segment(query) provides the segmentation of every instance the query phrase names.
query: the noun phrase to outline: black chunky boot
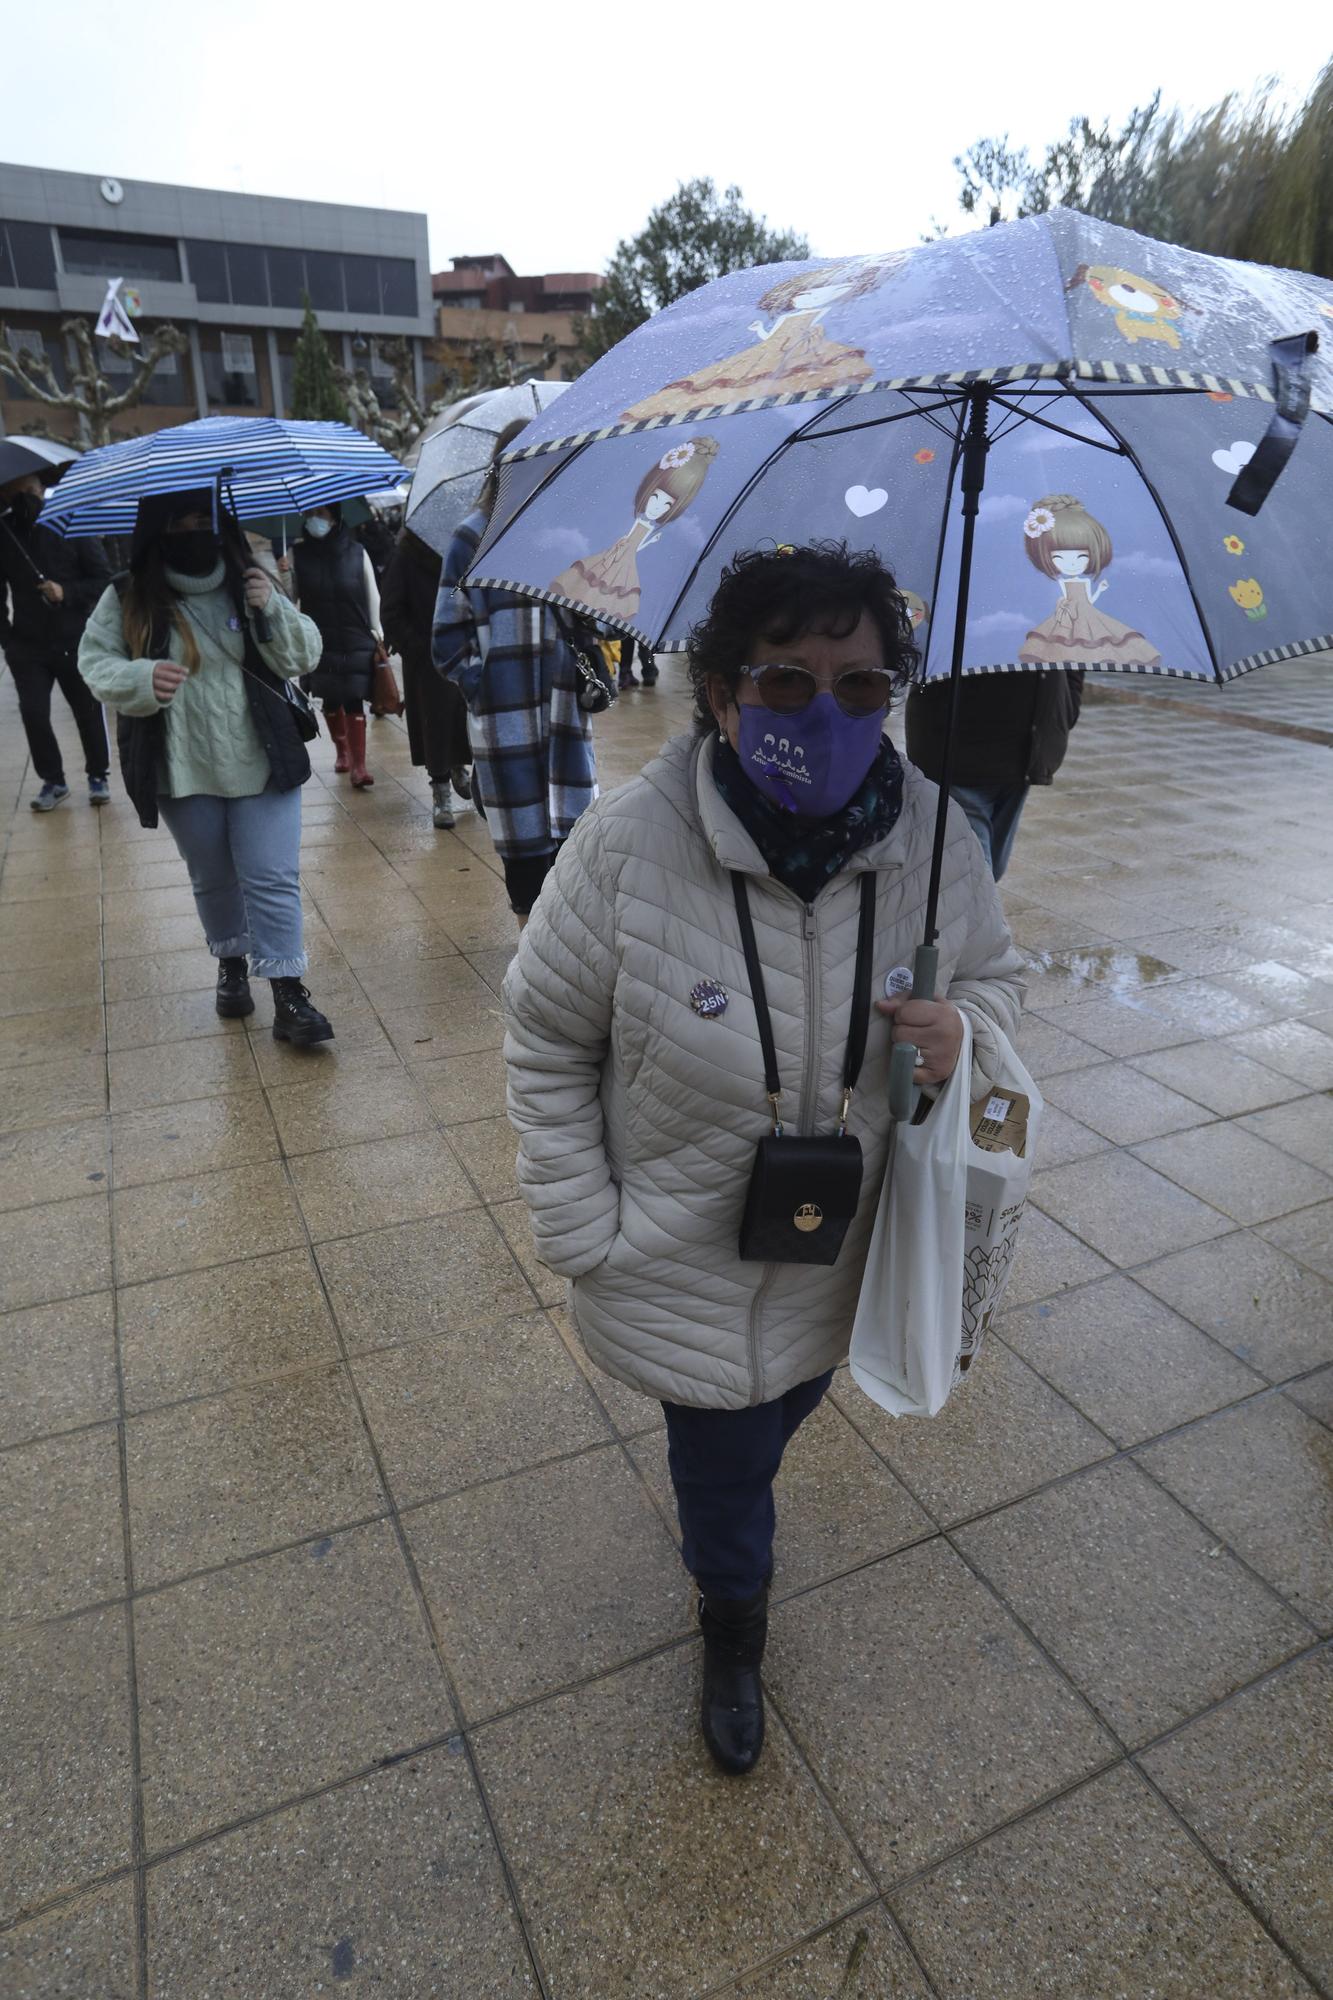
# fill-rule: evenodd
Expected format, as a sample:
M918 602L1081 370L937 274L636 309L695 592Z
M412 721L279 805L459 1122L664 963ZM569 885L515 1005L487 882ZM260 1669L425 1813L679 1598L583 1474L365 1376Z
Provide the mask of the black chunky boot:
M275 1039L304 1046L332 1039L335 1034L329 1021L312 1003L308 991L297 977L271 979L274 1004L273 1035Z
M216 1013L223 1018L243 1018L254 1012L255 1004L249 985L247 960L244 955L219 958L216 992Z
M758 1760L764 1743L764 1712L760 1671L767 1634L768 1588L764 1588L752 1598L741 1600L699 1598L699 1619L705 1645L701 1713L702 1734L713 1759L729 1774L740 1775L750 1771Z

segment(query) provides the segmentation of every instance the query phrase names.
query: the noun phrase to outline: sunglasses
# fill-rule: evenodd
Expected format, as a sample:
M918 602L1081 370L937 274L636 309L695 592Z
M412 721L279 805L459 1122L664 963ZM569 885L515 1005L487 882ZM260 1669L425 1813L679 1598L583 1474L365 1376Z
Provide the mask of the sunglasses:
M780 663L746 667L742 670L754 686L763 705L774 714L789 716L803 712L821 689L827 688L844 714L850 717L867 717L888 707L893 689L893 676L884 668L849 669L835 677L830 687L820 681L809 669Z

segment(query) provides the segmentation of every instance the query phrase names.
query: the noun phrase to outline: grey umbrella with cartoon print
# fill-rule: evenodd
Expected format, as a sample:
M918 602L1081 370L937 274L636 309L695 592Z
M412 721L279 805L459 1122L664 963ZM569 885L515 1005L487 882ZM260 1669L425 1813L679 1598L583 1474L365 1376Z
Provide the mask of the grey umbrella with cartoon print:
M688 295L614 348L529 429L506 463L493 520L469 579L588 611L663 650L683 650L730 557L746 548L830 537L877 550L894 571L917 629L925 679L1073 667L1224 682L1261 665L1333 645L1333 364L1318 335L1333 328L1333 285L1308 275L1211 258L1060 210L892 255L778 266L732 274ZM935 912L947 797L947 765L917 990L932 992Z

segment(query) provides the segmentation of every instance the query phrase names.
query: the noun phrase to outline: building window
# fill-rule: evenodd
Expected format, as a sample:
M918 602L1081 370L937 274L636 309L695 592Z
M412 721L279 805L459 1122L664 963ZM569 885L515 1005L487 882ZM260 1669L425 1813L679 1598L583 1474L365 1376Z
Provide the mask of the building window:
M228 244L227 251L231 303L243 305L266 305L270 304L266 252L262 246L242 244Z
M317 311L330 311L341 312L346 309L343 276L343 260L337 252L309 251L305 252L306 284L312 306Z
M185 244L190 278L194 285L199 301L203 303L229 303L230 296L225 245L218 243L191 240Z
M62 259L66 273L110 278L123 277L129 280L179 282L181 274L178 246L173 239L131 235L106 231L79 231L62 228L59 232Z
M306 289L305 255L301 250L269 248L266 253L270 302L275 307L301 310Z
M264 337L250 332L200 328L200 343L206 394L210 407L230 409L271 408L268 393L268 374Z
M383 258L378 259L380 288L380 312L386 316L415 317L418 309L416 266L411 259Z
M55 291L57 282L51 232L47 225L25 222L0 222L0 287Z
M418 310L416 266L412 260L257 245L189 240L186 245L190 275L201 303L260 305L299 311L307 293L316 312L354 314L360 317L415 317Z
M378 259L374 257L349 255L343 257L344 277L348 312L355 314L377 315L379 311L379 292Z
M141 398L142 404L158 407L194 407L194 398L188 356L171 353L161 357L146 385ZM140 352L132 346L118 355L105 340L96 343L97 359L102 373L113 380L131 375L140 366ZM141 339L147 341L151 332L140 324Z
M9 326L8 333L10 343L17 352L29 354L37 366L35 378L42 386L46 386L46 378L39 365L43 357L51 365L57 384L63 389L69 385L63 342L57 332L45 332L40 329ZM21 385L6 373L0 370L0 394L8 400L27 400Z

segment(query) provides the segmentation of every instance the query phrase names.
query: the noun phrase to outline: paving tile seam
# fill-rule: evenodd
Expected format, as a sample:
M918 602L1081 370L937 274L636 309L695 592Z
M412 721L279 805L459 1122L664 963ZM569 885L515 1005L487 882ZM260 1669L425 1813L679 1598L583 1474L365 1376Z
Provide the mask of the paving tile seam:
M387 1514L417 1608L455 1723L463 1724L463 1704L436 1625L374 1429L350 1363L345 1334L334 1300L314 1252L314 1245L302 1211L309 1253L315 1264L317 1281L322 1293L380 1489L387 1502ZM472 1784L488 1830L512 1912L520 1932L539 1994L548 2000L550 1989L532 1929L470 1740L463 1729L462 1738ZM295 1195L290 1160L283 1154L283 1171ZM492 1217L492 1226L517 1268L517 1261ZM146 1989L139 2000L148 2000Z
M1248 1369L1267 1387L1281 1387L1302 1379L1307 1374L1317 1372L1321 1364L1275 1383L1251 1362L1239 1355L1215 1334L1189 1317L1188 1313L1182 1306L1169 1306L1141 1282L1140 1274L1149 1270L1167 1257L1182 1253L1169 1251L1132 1266L1113 1266L1111 1271L1069 1284L1058 1291L1014 1305L1005 1305L1003 1301L990 1337L998 1339L1012 1352L1017 1353L1000 1330L1004 1319L1012 1313L1028 1313L1089 1291L1117 1277L1128 1279L1144 1292L1146 1297L1173 1313L1209 1341L1231 1360ZM1213 1247L1230 1241L1233 1235L1252 1236L1258 1242L1265 1242L1250 1225L1239 1224L1228 1234L1206 1240L1206 1245L1189 1246L1193 1248ZM1018 1358L1035 1373L1041 1374L1033 1363L1019 1353ZM1072 1401L1066 1393L1055 1388L1054 1383L1047 1383L1064 1401ZM1290 1255L1282 1250L1281 1255ZM1266 1245L1271 1249L1278 1246Z
M1321 1635L1294 1653L1264 1669L1242 1684L1211 1700L1187 1717L1139 1744L1127 1753L1130 1761L1137 1762L1189 1730L1236 1705L1271 1682L1287 1677L1304 1664L1326 1653L1333 1653L1333 1635Z
M1303 1381L1312 1380L1314 1376L1323 1372L1330 1364L1325 1362L1303 1378L1296 1378L1295 1382L1279 1385L1284 1396L1298 1409L1303 1410L1304 1414L1327 1430L1333 1431L1333 1410L1325 1417L1316 1411L1305 1408L1291 1393L1292 1386L1300 1386Z
M1130 1769L1194 1847L1231 1896L1238 1900L1283 1958L1307 1981L1313 1993L1323 2000L1328 1990L1314 1979L1292 1947L1285 1943L1240 1883L1233 1878L1194 1829L1131 1755L1117 1760L964 1845L943 1859L908 1875L884 1893L884 1901L916 1954L907 1917L893 1905L896 1899L984 1847L986 1843L1105 1778L1111 1770Z
M858 1917L871 1917L881 1911L892 1932L913 1959L928 1994L938 2000L938 1989L929 1978L894 1914L877 1894L782 1946L765 1957L726 1977L718 1984L701 1989L690 2000L725 2000L725 1996L734 1995L738 1986L767 1972L780 1969L788 1957L828 1936L841 1925L855 1922ZM851 1990L844 1987L839 1995L830 1995L830 2000L845 2000Z
M356 1366L362 1362L415 1347L430 1347L438 1340L476 1331L492 1323L483 1319L441 1329L440 1333L416 1336L353 1350L346 1363L333 1353L260 1376L248 1376L222 1386L127 1409L125 1416L106 1416L47 1432L37 1433L0 1444L0 1459L33 1447L124 1424L131 1425L186 1408ZM530 1470L586 1455L621 1437L604 1405L597 1399L610 1427L610 1434L589 1444L546 1455L519 1470ZM495 1474L432 1492L426 1499L401 1504L404 1512L499 1482L513 1474ZM536 1318L540 1308L522 1307L513 1318ZM174 1282L171 1277L141 1281L142 1286ZM32 1311L69 1301L47 1301ZM194 1271L173 1275L194 1277ZM589 1390L596 1397L594 1385L587 1383ZM634 1437L646 1435L646 1431L629 1434ZM77 1296L102 1296L102 1292ZM133 1285L114 1289L133 1290Z
M1121 1462L1132 1462L1160 1493L1203 1531L1217 1549L1229 1556L1256 1584L1313 1634L1324 1636L1307 1611L1293 1603L1238 1550L1230 1540L1173 1491L1137 1456L1141 1451L1238 1407L1239 1403L1186 1422L1139 1445L1116 1449L1110 1454L1057 1475L1033 1490L1008 1498L996 1506L947 1524L941 1531L948 1540L965 1529L1040 1497L1056 1488L1099 1475ZM1280 1393L1275 1388L1241 1399L1242 1404L1255 1401L1259 1395Z
M1327 1190L1317 1195L1313 1201L1303 1202L1291 1209L1281 1209L1275 1213L1257 1216L1248 1221L1243 1221L1200 1194L1173 1174L1170 1167L1150 1158L1143 1158L1145 1149L1155 1144L1158 1138L1177 1137L1179 1133L1164 1133L1147 1140L1131 1142L1116 1149L1124 1152L1206 1205L1239 1227L1259 1228L1290 1219L1319 1206L1333 1198L1333 1177L1323 1175L1328 1183ZM1238 1118L1253 1114L1231 1114L1224 1117L1216 1117L1209 1123L1185 1128L1191 1135L1205 1133L1215 1126L1236 1125ZM1260 1144L1267 1144L1308 1171L1323 1173L1322 1169L1312 1167L1310 1163L1270 1140L1260 1139ZM1240 1125L1240 1130L1250 1137L1260 1137ZM1301 1102L1297 1099L1288 1102Z
M147 1841L143 1784L142 1741L136 1630L133 1606L135 1576L130 1504L124 1361L117 1269L117 1233L115 1207L115 1164L114 1133L107 1119L107 1209L112 1308L112 1332L117 1404L117 1451L118 1485L126 1602L123 1616L129 1714L131 1851L135 1937L136 1992L139 2000L148 2000L148 1927L145 1858ZM110 1042L104 950L102 976L102 1007L105 1044ZM108 1108L110 1101L110 1047L104 1052ZM99 903L99 919L105 948L105 906ZM99 856L102 848L102 822L99 816L97 831Z
M1230 1872L1221 1858L1215 1853L1199 1830L1174 1803L1156 1779L1132 1756L1128 1761L1141 1780L1222 1883L1244 1907L1252 1919L1279 1952L1309 1984L1315 1995L1327 1996L1328 1990L1316 1977L1297 1948L1283 1937L1263 1907L1239 1877Z

